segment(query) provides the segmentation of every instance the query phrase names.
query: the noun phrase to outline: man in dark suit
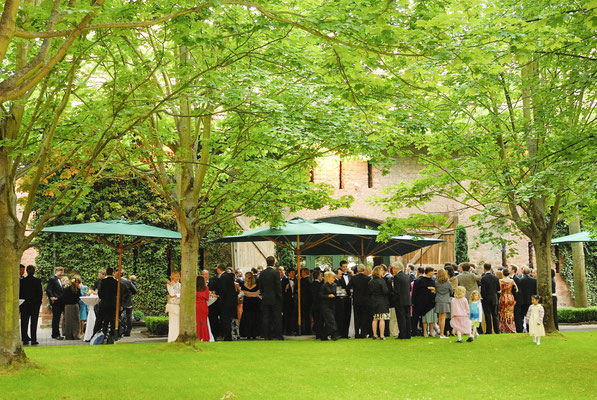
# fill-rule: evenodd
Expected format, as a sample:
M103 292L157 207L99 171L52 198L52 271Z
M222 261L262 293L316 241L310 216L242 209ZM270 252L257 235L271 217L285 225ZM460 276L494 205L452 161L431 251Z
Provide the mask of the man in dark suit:
M484 315L484 319L486 324L484 333L491 334L493 329L497 335L499 333L498 308L498 293L500 290L500 280L491 272L491 264L485 263L483 267L485 269L481 279L481 286L482 306Z
M58 266L54 271L55 275L51 278L49 280L46 287L46 293L50 301L52 312L52 338L59 340L65 339L61 336L59 327L61 315L63 311L63 305L59 299L63 292L63 288L61 278L64 272L64 268Z
M119 331L123 333L124 336L130 336L132 329L132 315L133 307L132 296L137 293L137 288L133 285L131 281L123 277L126 275L124 269L122 272L122 277L117 271L116 279L120 279L120 309L124 311L125 315L125 326L121 327L119 325Z
M403 271L403 264L399 262L392 263L392 268L398 270L393 279L393 304L395 308L396 315L399 331L398 339L411 339L411 318L410 314L411 302L410 290L411 286L410 276Z
M362 264L357 265L357 274L352 277L347 287L352 293L353 300L354 316L355 338L366 338L371 331L371 323L372 315L370 314L369 293L369 289L368 284L370 280L370 276L371 271L370 267L366 267Z
M216 269L219 276L218 282L221 319L221 333L225 341L232 341L232 321L234 313L237 311L237 302L238 296L235 287L235 274L225 271L225 270L223 265L218 265Z
M35 267L30 265L26 268L28 276L20 280L20 293L19 298L25 300L21 307L21 335L23 342L26 346L30 341L32 345L37 345L37 325L40 307L42 302L43 292L41 279L34 277L35 271ZM31 323L30 328L30 335L27 334L29 323Z
M529 267L525 266L523 269L523 276L520 280L518 287L520 292L521 308L520 310L522 318L526 316L528 309L532 303L532 296L537 294L537 280L529 274L531 271Z
M302 329L301 334L306 335L312 335L311 322L311 310L313 301L312 297L311 288L311 279L309 275L310 271L306 268L301 268L300 293L300 299L301 303L300 307L301 317L301 325Z
M322 313L321 304L320 294L322 285L321 278L321 270L316 267L313 272L312 277L311 290L313 302L312 304L313 326L313 332L317 339L323 339L325 335L323 317Z
M512 290L514 297L515 302L514 311L514 318L516 330L517 333L523 333L523 321L524 317L521 313L522 303L520 290L515 290L519 287L521 276L518 272L518 267L514 265L509 265L510 272L510 276L513 280L516 287Z
M99 307L101 317L102 329L108 343L113 343L115 335L115 326L117 291L118 282L113 278L113 268L110 267L106 269L106 278L103 279L99 288L98 297L100 298Z
M348 338L348 334L349 330L352 307L351 306L351 292L348 287L351 280L352 276L348 268L348 262L344 260L340 262L340 269L342 272L342 277L338 281L342 289L346 290L346 297L340 298L338 303L342 304L343 309L343 313L342 324L338 327L339 331L339 335L344 338Z
M288 276L282 278L281 282L282 300L284 334L289 335L296 335L298 330L298 307L296 291L297 291L297 282L295 276L295 270L291 268L287 272Z
M208 316L210 325L214 338L222 337L221 320L221 302L219 297L220 293L219 284L219 275L221 274L216 273L216 275L211 277L208 282L208 287L211 294L217 298L208 308Z
M281 307L281 290L279 273L274 269L275 259L272 255L266 258L267 268L260 273L259 286L262 298L261 306L262 310L262 329L263 335L266 340L271 340L272 336L277 339L283 340L282 334Z

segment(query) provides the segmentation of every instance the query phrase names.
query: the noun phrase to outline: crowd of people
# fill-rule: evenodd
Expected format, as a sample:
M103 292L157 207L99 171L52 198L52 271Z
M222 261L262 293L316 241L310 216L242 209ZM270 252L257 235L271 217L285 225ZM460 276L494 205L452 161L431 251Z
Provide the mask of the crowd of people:
M84 285L80 276L75 274L70 277L64 275L64 268L58 266L54 271L54 275L47 281L45 292L48 298L52 314L52 329L51 338L58 340L78 340L83 338L89 310L89 306L82 301L80 297L97 294L100 300L94 309L96 316L94 328L94 334L102 330L108 341L113 342L115 335L120 334L129 337L132 329L132 296L137 293L136 278L133 274L126 280L124 270L120 276L117 272L114 278L113 269L100 270L97 279L92 288ZM35 277L36 268L31 265L27 267L20 265L20 285L19 298L24 302L20 305L21 323L21 337L24 345L37 345L37 324L43 297L43 287L41 279ZM120 307L122 319L124 323L123 329L115 332L115 325L117 294L117 279L120 279Z
M285 335L312 335L321 340L336 340L340 338L407 339L416 336L447 338L452 335L462 342L462 335L469 335L467 341L473 341L479 334L529 332L538 344L544 333L542 322L544 312L537 294L537 281L532 266L520 268L514 265L494 269L489 263L482 263L482 271L473 263L445 264L442 268L406 266L397 261L389 267L382 264L373 268L360 264L349 269L347 261L341 261L338 269L325 271L302 268L299 272L276 265L275 257L266 258L267 268L254 268L244 274L219 265L212 276L204 269L196 280L196 310L197 336L203 341L249 339L282 340ZM132 329L132 296L138 292L135 275L128 279L109 268L99 271L98 278L91 288L83 284L80 276L65 277L63 268L58 267L48 281L45 289L52 312L52 338L74 340L83 337L88 308L80 296L97 294L100 300L94 308L96 318L93 333L102 332L110 344L117 335L129 336ZM23 344L37 345L37 322L43 294L42 281L35 276L35 267L20 265L21 333ZM174 341L179 335L181 281L179 272L173 272L167 284L168 297L165 311L169 314L168 341ZM115 326L118 279L120 282L120 329L116 333ZM555 274L552 269L552 287L555 323L557 328L557 299L555 295Z
M323 271L318 268L311 270L304 268L299 271L276 266L275 257L267 257L267 268L255 268L245 273L218 266L213 277L205 269L197 279L197 335L202 340L266 339L283 339L284 335L314 335L317 339L324 340L353 337L384 340L391 335L399 339L409 339L414 336L447 338L454 335L460 343L463 335L468 335L467 341L472 341L481 334L527 332L541 336L543 309L537 297L537 281L532 266L525 266L520 269L514 265L494 269L489 263L483 263L481 269L472 263L445 264L443 268L417 267L396 262L389 267L382 264L373 268L360 264L348 269L347 261L342 261L337 270ZM552 283L554 314L557 306L554 275L552 270ZM180 293L180 282L176 281Z

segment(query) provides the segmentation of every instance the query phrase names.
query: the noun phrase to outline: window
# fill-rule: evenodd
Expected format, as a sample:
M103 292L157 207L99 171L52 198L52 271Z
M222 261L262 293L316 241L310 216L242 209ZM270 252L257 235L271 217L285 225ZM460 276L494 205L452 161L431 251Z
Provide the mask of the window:
M343 165L341 160L339 163L339 189L344 189L343 172Z
M367 162L367 166L368 184L368 188L372 188L373 186L373 166L371 163Z

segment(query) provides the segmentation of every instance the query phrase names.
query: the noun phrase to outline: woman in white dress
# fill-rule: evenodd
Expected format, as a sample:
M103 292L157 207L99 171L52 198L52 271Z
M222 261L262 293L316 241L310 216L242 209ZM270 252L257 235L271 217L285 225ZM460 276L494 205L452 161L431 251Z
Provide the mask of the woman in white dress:
M167 282L168 298L166 306L166 311L169 315L169 321L168 342L174 341L178 338L179 334L180 303L180 297L181 289L180 276L179 272L171 272L171 280Z

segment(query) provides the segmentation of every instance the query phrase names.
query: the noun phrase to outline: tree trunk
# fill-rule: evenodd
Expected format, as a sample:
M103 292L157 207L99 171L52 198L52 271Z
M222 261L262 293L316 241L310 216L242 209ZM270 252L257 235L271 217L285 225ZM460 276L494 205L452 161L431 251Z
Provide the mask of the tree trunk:
M179 224L182 236L181 245L181 289L180 312L180 331L178 341L186 341L197 339L196 322L196 284L199 249L199 239L196 231L188 231L185 224Z
M10 214L16 215L16 195L14 189L14 185L9 176L9 168L7 151L1 150L0 155L0 365L17 365L27 360L23 350L19 327L19 310L18 306L19 290L19 278L18 267L21 256L19 234L15 223Z
M551 238L545 235L540 238L534 239L533 243L536 255L537 283L537 292L543 299L543 307L545 312L544 317L544 324L546 332L552 332L556 331L553 315L551 276L551 251L550 244Z
M575 307L588 307L586 280L585 263L584 251L582 242L578 242L576 243L571 243L573 263L574 296L574 301ZM576 217L569 225L569 233L572 234L580 232L580 218Z

